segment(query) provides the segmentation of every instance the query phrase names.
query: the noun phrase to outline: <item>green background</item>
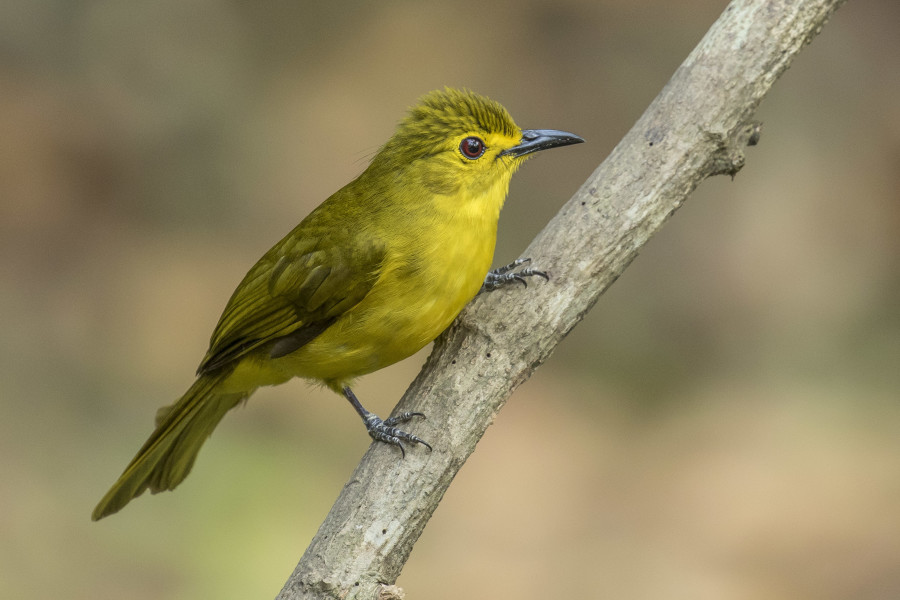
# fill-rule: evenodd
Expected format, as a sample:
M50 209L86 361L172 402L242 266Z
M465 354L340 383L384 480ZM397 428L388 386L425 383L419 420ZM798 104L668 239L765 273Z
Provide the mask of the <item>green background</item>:
M178 492L141 498L115 517L91 524L90 511L151 430L153 414L187 389L224 302L250 265L319 202L355 176L419 95L445 85L468 87L504 103L521 127L565 129L582 135L589 143L540 155L516 176L501 221L496 264L514 259L631 126L726 5L723 1L288 2L31 0L0 4L0 598L269 598L276 595L370 441L346 401L300 381L262 391L223 421ZM900 3L849 1L784 75L758 110L764 129L741 174L706 181L537 373L511 399L447 494L398 581L413 598L619 598L766 599L893 598L900 596L900 41ZM362 380L356 390L369 408L385 416L419 369L421 355Z

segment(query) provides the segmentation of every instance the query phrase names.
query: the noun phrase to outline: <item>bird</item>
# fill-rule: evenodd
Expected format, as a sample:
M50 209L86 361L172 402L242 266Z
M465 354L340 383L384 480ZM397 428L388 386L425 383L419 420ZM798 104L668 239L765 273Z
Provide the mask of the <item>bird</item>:
M502 104L470 91L446 87L422 96L358 177L325 200L257 261L233 292L211 336L209 347L197 370L195 382L179 400L158 410L153 432L91 514L95 521L117 512L148 489L153 493L175 489L189 474L201 447L225 414L263 386L277 385L297 377L320 383L346 398L360 416L373 440L398 447L405 457L404 443L432 448L426 441L397 427L423 414L409 411L384 420L365 409L351 389L355 379L404 359L434 340L475 296L535 276L548 277L525 258L491 271L500 211L506 199L512 174L537 151L584 142L578 135L553 129L520 129Z

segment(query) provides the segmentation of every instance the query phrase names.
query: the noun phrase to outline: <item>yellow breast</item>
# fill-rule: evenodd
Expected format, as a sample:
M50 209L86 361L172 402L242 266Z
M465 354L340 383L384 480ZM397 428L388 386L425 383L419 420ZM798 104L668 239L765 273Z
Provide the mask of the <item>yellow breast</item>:
M392 364L413 354L429 343L448 327L462 309L477 293L492 262L499 212L509 184L493 186L477 197L435 197L429 209L432 219L414 218L416 228L390 240L388 254L379 279L366 298L338 319L331 327L297 352L272 362L287 375L318 379L338 388L354 378Z

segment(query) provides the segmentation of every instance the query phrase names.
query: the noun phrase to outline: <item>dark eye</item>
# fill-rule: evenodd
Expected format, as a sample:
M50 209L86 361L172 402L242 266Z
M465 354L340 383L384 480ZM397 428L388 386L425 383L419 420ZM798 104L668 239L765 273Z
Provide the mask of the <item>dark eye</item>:
M479 138L474 136L463 139L460 145L460 151L465 157L473 160L481 157L484 153L486 148L484 142Z

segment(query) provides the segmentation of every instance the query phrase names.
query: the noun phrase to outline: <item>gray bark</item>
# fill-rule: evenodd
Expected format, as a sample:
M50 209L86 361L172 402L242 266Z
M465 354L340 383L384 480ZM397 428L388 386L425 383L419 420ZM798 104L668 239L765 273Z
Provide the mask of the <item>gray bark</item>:
M372 598L398 592L393 586L415 543L452 480L511 393L530 376L624 270L650 238L705 178L720 174L734 175L744 163L743 150L759 136L758 125L749 121L760 101L798 53L819 31L842 0L736 0L731 3L627 135L523 253L551 275L550 283L534 282L525 295L521 289L503 290L479 296L437 341L431 356L395 410L414 410L428 414L428 420L414 425L415 432L433 444L434 452L412 447L401 461L396 448L374 443L358 466L279 595L280 600L323 598Z

